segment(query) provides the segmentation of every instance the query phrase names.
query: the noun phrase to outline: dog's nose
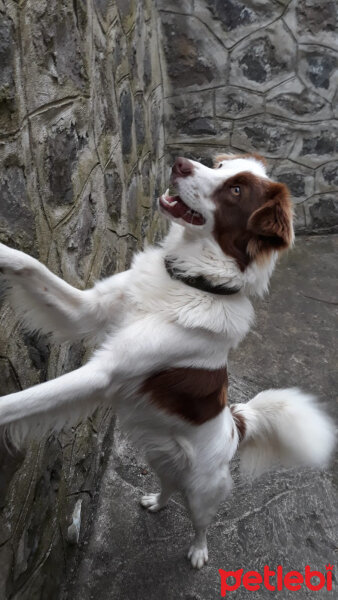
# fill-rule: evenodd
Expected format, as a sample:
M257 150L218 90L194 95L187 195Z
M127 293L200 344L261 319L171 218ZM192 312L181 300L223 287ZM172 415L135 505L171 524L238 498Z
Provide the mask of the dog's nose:
M172 173L176 175L177 176L186 177L193 174L193 164L187 159L182 157L178 157L175 161L175 162L172 168Z

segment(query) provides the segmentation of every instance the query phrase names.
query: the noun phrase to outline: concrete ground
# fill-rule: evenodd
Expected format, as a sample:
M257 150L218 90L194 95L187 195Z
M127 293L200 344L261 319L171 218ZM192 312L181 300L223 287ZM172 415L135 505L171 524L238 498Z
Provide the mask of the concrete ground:
M114 442L99 494L99 501L92 525L79 549L78 566L71 575L64 597L73 600L160 600L213 600L221 597L219 569L234 570L240 569L261 571L267 563L272 569L282 564L284 571L297 570L304 572L305 564L324 572L326 563L334 564L337 550L337 461L324 473L309 470L281 471L263 476L251 485L239 480L237 460L233 464L234 489L232 496L223 503L209 532L209 564L199 572L193 570L185 557L192 532L190 522L179 495L169 502L168 508L158 514L149 514L138 505L142 492L157 490L157 484L147 467L116 429ZM257 321L252 331L229 361L231 402L246 401L259 391L271 387L298 386L317 395L325 402L330 413L337 416L337 341L338 319L337 278L338 236L298 238L294 250L281 260L273 277L270 296L257 302ZM309 590L274 592L263 588L258 591L247 591L242 587L236 592L227 592L227 598L258 600L269 598L326 599L336 597L335 592Z

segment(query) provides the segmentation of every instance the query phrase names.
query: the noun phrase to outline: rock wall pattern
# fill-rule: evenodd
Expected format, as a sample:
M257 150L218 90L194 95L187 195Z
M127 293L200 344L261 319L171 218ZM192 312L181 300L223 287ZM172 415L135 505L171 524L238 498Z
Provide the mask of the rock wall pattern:
M161 234L155 200L164 184L163 88L157 37L158 21L151 1L140 2L97 0L29 0L22 2L0 0L0 240L34 255L69 282L80 288L91 286L95 280L124 269L129 264L133 252L142 245L145 238L152 240ZM72 551L67 540L67 532L76 500L82 499L82 523L89 519L88 507L94 505L98 478L105 459L104 453L111 436L110 415L100 412L73 433L49 438L29 447L25 455L9 455L3 446L0 451L0 599L58 598L60 583L65 579ZM9 306L2 300L0 316L0 396L78 367L91 350L80 345L53 346L48 338L24 333Z
M338 230L337 171L334 154L337 135L336 110L336 69L335 4L333 0L179 0L0 0L0 239L37 257L55 272L80 288L90 286L97 279L127 267L135 249L162 236L164 224L157 217L154 198L165 188L167 168L175 154L185 154L209 162L213 154L221 150L255 150L269 158L272 175L287 183L292 191L299 232L326 232ZM99 412L72 433L49 438L29 446L25 454L9 454L4 446L0 450L0 598L23 600L59 598L61 584L76 567L76 556L67 534L76 501L82 500L82 524L88 529L94 514L98 485L115 429L109 414ZM73 369L84 360L91 350L81 345L53 346L48 338L25 333L2 296L0 318L0 394L8 393Z
M166 148L171 155L182 153L204 159L221 150L259 152L269 160L271 174L290 187L295 205L297 232L326 232L338 230L337 111L337 53L336 16L337 6L334 0L190 0L157 0L162 27L164 53L167 64L167 78L164 82L166 102L165 115Z

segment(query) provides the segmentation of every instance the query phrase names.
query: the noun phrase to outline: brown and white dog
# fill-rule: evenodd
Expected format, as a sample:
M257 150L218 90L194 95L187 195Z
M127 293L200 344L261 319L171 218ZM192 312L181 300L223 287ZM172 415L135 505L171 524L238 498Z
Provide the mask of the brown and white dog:
M140 502L151 511L162 509L175 489L181 491L186 499L195 530L195 536L188 554L193 566L200 568L208 559L206 530L232 483L228 465L240 444L242 469L255 475L276 464L296 464L325 465L334 444L334 429L330 419L317 407L315 400L296 389L264 391L246 404L227 406L227 359L229 351L244 338L252 323L253 309L248 296L265 292L279 252L293 243L292 208L287 187L268 179L263 159L254 155L231 156L217 156L214 170L192 160L177 158L172 170L172 182L178 195L163 194L159 200L160 211L172 221L170 232L160 247L152 247L135 257L131 269L97 283L92 290L79 291L62 281L36 260L16 250L0 245L0 269L8 282L10 299L29 328L53 334L58 339L74 340L91 337L99 341L97 349L88 363L75 371L29 389L0 398L0 424L18 445L29 434L61 427L84 417L106 402L113 406L126 430L141 449L161 480L161 493L145 495Z

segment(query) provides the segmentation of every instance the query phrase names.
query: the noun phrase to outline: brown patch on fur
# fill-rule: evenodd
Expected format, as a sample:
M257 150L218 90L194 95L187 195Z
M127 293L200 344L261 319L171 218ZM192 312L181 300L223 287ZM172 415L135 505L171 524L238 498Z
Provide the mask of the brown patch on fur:
M219 168L219 163L228 160L230 160L242 158L253 158L258 161L262 163L266 168L267 164L267 163L266 159L257 153L244 153L242 154L221 154L214 157L214 161L213 164L214 168Z
M216 205L214 235L217 241L225 254L234 258L242 272L255 259L264 260L264 256L275 250L281 250L286 248L292 243L293 237L291 201L287 187L283 184L275 183L247 172L242 172L226 180L215 192L213 198ZM240 187L240 195L236 195L233 190L236 186Z
M140 390L142 394L150 394L151 401L159 408L171 414L179 416L195 425L200 425L217 416L225 408L227 401L227 390L228 380L226 367L215 370L192 368L172 368L152 375L146 379Z
M230 408L233 417L239 436L239 442L241 442L244 438L246 431L246 425L245 420L242 414L234 412L235 410L235 405L231 405Z
M275 249L280 250L285 249L291 245L293 241L293 226L292 228L293 213L292 206L288 189L284 184L270 182L266 196L267 200L261 208L257 210L251 215L248 225L249 230L255 234L256 238L251 241L249 251L251 255L255 256L262 251L272 246Z

